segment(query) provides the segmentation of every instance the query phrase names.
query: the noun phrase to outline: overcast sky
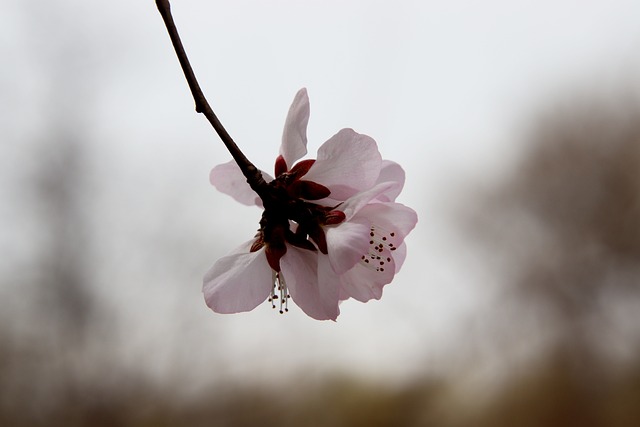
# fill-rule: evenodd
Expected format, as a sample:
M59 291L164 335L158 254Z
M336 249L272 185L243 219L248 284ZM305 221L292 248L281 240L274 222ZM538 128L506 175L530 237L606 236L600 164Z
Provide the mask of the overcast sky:
M451 203L507 167L522 147L520 133L537 112L568 93L616 91L639 83L640 5L637 1L341 1L177 0L173 2L174 17L197 76L215 111L234 139L255 164L271 172L287 111L297 89L307 87L310 96L309 151L312 156L320 144L345 126L375 138L384 157L399 162L407 172L407 184L399 200L418 211L419 224L409 238L407 263L378 303L344 302L337 323L312 321L295 307L285 316L276 315L266 302L253 312L226 317L211 312L205 307L200 291L202 275L216 259L254 235L260 215L259 209L240 206L208 185L209 169L231 158L204 118L193 111L193 103L154 1L1 0L0 51L5 59L0 71L0 126L2 130L2 191L12 206L0 207L3 223L0 243L15 254L11 262L25 263L38 241L38 227L29 222L21 185L56 148L34 151L52 127L72 128L86 148L90 218L97 260L90 265L96 293L107 303L114 323L123 329L118 354L133 363L144 355L146 369L162 372L177 364L191 373L211 365L225 366L225 375L255 374L277 366L296 371L302 367L351 369L365 374L404 374L431 369L448 357L468 325L469 313L492 298L495 279L456 231L456 222L450 217ZM5 260L3 269L16 268Z

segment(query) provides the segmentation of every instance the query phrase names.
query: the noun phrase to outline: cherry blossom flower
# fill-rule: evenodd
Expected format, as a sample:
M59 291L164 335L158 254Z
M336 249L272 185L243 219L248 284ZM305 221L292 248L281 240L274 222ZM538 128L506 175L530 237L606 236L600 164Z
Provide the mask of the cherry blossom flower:
M342 129L319 148L316 159L300 160L307 152L306 132L309 116L309 103L306 90L302 89L297 94L287 115L279 154L275 163L275 178L263 172L270 189L268 196L260 198L249 186L239 167L233 161L215 167L210 174L211 183L219 190L231 196L239 202L264 208L257 235L215 263L205 276L203 288L206 303L214 312L233 313L251 310L268 299L274 308L278 303L281 312L288 311L289 297L310 317L320 320L336 320L340 301L351 298L364 302L381 297L383 286L390 283L402 264L406 255L404 239L418 221L414 210L395 202L404 184L404 170L396 163L382 159L374 140L351 129Z

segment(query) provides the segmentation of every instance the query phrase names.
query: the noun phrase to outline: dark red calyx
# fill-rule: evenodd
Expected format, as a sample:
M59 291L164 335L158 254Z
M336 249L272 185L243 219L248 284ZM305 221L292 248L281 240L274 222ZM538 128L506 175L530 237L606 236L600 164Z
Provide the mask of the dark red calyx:
M280 260L287 250L285 242L285 237L288 230L288 224L278 224L272 225L267 222L263 232L265 241L265 252L267 260L270 266L274 271L279 272L280 270Z
M289 173L294 180L298 179L305 175L309 170L314 163L315 163L315 159L306 159L308 160L303 160L299 162L295 165L293 167Z
M259 232L257 236L250 249L250 252L255 252L259 250L263 247L265 246L264 238L261 232Z
M336 210L334 210L329 212L325 215L324 222L325 225L335 225L341 223L346 219L346 215L342 211Z
M274 271L279 272L280 270L280 260L287 250L286 246L283 242L279 243L270 243L266 245L265 250L265 254L269 265Z
M314 241L320 252L324 254L328 254L328 250L326 238L324 231L319 225L315 225L308 230L309 237Z
M307 239L306 233L295 233L288 231L286 239L288 243L299 248L308 250L313 251L317 251L316 247Z
M289 187L289 193L292 197L297 198L301 198L307 200L317 200L325 198L329 196L331 192L328 188L320 184L316 183L312 181L301 180L297 180L292 183Z
M266 246L265 251L266 257L269 265L275 272L280 272L280 260L287 250L286 245L274 245L270 244Z
M279 155L276 160L274 170L275 174L275 178L287 172L288 168L285 160L283 156Z

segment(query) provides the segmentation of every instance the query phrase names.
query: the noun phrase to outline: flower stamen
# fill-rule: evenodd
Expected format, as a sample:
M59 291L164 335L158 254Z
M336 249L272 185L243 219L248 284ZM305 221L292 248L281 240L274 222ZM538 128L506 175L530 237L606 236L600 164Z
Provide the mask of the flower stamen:
M369 235L370 239L368 252L361 256L360 263L369 269L379 272L383 272L387 269L391 268L392 259L391 252L397 249L396 233L392 231L389 231L377 225L371 225ZM391 241L396 241L396 244L395 244Z
M279 301L279 313L282 314L289 311L288 308L288 301L290 297L286 283L282 274L282 272L277 272L273 271L272 276L273 285L271 293L268 299L272 306L272 310L276 308L276 301Z

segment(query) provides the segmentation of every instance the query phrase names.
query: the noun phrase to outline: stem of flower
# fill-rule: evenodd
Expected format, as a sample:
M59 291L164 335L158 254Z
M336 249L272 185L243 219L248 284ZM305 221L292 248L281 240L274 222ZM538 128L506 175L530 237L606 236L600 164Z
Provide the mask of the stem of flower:
M165 24L174 48L195 102L195 109L197 113L202 113L208 120L242 171L252 189L264 200L267 196L268 191L267 185L263 178L261 171L252 164L236 144L221 123L210 106L201 89L188 59L176 27L171 13L169 0L156 0L156 4Z

